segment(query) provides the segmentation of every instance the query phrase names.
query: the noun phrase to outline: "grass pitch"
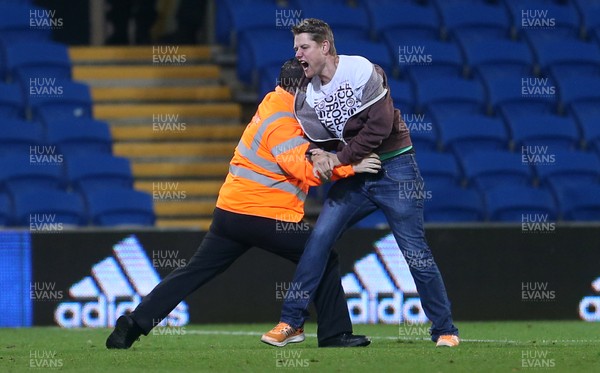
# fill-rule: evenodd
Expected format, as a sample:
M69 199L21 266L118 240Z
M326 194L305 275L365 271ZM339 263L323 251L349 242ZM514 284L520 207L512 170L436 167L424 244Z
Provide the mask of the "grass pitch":
M106 350L104 343L110 331L106 329L88 329L68 330L51 327L40 327L24 329L0 329L0 372L23 372L57 370L79 372L283 372L287 371L320 372L579 372L600 372L600 323L568 322L458 322L463 341L458 348L437 348L427 337L427 327L416 325L356 325L355 334L366 334L373 338L371 345L365 348L317 348L316 325L310 324L306 326L307 339L304 343L291 344L283 348L275 348L259 342L260 335L274 326L269 324L217 325L193 325L180 328L158 328L135 344L130 350Z

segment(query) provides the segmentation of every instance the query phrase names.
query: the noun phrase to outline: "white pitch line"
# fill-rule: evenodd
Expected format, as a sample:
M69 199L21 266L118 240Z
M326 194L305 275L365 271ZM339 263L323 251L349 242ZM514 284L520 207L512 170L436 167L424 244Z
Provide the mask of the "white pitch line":
M208 335L220 335L243 336L261 336L264 334L260 332L244 331L234 331L212 330L188 330L185 334ZM474 343L493 343L516 344L529 344L525 341L505 340L481 339L465 339L461 338L461 342ZM541 340L536 342L541 344L558 343L600 343L600 339L598 340ZM371 339L395 340L410 341L430 341L430 338L426 337L420 338L402 338L391 336L372 336ZM317 335L313 333L305 333L305 336L317 338Z
M243 336L262 336L264 333L249 331L235 331L213 330L186 330L185 334L206 335L220 335ZM503 340L481 339L470 339L460 338L461 342L474 343L493 343L516 344L531 344L527 341ZM540 340L536 342L540 344L563 343L596 343L600 344L600 339L594 340ZM371 339L395 340L410 341L430 341L430 338L426 337L418 338L404 338L389 336L370 336ZM81 327L83 328L58 328L61 329L71 331L88 331L92 328ZM310 333L305 333L305 336L316 338L318 334Z

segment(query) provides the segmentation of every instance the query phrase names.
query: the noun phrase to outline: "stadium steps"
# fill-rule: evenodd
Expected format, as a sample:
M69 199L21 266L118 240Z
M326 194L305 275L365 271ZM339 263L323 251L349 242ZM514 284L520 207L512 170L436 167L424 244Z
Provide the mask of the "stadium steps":
M73 64L73 78L90 84L94 104L94 117L109 122L113 139L113 154L130 158L136 189L148 192L153 196L158 226L208 229L218 192L227 173L229 160L243 130L241 125L242 107L233 101L232 89L224 83L223 70L215 62L215 49L205 46L173 46L165 47L140 46L136 47L71 47L70 54ZM175 56L185 56L185 63L161 63L156 56L167 50L176 50Z
M107 103L124 100L133 101L161 101L165 102L176 101L192 101L215 100L231 100L231 91L229 87L214 85L216 86L192 87L93 87L91 91L92 97L95 103Z
M201 143L197 142L126 142L128 143L119 142L114 144L113 149L115 155L131 158L160 157L170 158L175 157L179 158L184 157L222 157L224 158L232 156L235 147L237 143L231 142L217 142L213 143L205 142Z
M117 62L122 63L138 63L145 64L154 61L157 52L156 47L146 46L114 47L112 46L103 46L99 47L71 47L69 51L70 59L75 63L80 65L88 63L93 64L105 63L112 64ZM185 56L187 61L209 61L213 55L213 51L212 47L206 46L171 46L170 50L177 49L177 53ZM161 50L170 49L163 47Z

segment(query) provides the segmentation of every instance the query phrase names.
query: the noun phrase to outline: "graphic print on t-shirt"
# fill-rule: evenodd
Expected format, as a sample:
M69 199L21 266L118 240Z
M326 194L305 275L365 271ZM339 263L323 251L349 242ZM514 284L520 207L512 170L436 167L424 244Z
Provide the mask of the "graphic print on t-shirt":
M335 134L338 138L342 137L344 127L346 122L360 107L362 103L356 97L351 85L348 81L343 81L338 88L321 100L314 103L315 111L320 121L331 133Z

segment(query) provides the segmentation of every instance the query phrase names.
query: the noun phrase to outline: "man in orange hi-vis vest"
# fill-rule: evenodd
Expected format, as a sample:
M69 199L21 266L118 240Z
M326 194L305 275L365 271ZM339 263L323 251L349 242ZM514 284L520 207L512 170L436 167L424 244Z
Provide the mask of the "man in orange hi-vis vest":
M105 342L108 349L128 349L142 333L146 335L183 300L202 285L225 270L238 258L252 247L258 247L297 263L301 256L310 233L309 225L302 222L304 205L309 186L320 185L320 179L314 176L312 165L305 157L310 143L303 139L303 132L293 113L294 92L302 80L303 72L297 60L292 58L283 65L275 91L266 95L244 132L231 160L229 173L220 191L210 228L197 251L186 266L175 270L162 280L142 301L131 314L119 316L114 330ZM367 346L371 339L361 335L354 335L339 274L338 256L333 252L314 300L318 316L318 341L344 340L335 347ZM334 169L334 178L351 177L355 172L376 173L380 170L380 162L377 156L373 155L354 165L341 166ZM295 343L304 340L304 333L295 335Z

